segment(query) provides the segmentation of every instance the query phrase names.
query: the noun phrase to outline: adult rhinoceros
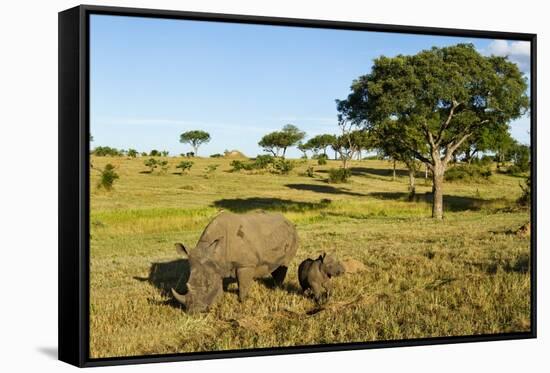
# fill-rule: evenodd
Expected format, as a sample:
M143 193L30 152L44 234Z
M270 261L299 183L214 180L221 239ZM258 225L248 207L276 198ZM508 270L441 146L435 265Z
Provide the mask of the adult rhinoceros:
M204 230L195 248L189 252L181 243L176 244L176 248L179 253L189 258L190 270L190 276L187 285L188 292L183 296L172 289L173 296L191 312L204 311L223 293L223 278L237 278L239 293L239 300L244 300L254 278L272 275L277 285L281 285L286 275L288 265L296 253L298 241L296 229L283 215L263 212L256 212L244 214L238 214L222 212L213 219Z

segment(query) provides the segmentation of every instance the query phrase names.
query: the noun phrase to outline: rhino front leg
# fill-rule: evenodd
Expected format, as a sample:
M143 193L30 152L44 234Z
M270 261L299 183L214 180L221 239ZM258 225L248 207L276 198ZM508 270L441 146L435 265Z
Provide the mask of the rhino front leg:
M255 269L253 268L240 268L236 271L237 276L239 295L239 299L242 303L244 301L248 293L249 289L254 277Z
M276 270L271 273L272 276L274 280L276 286L281 286L286 276L287 270L288 268L285 266L279 266Z

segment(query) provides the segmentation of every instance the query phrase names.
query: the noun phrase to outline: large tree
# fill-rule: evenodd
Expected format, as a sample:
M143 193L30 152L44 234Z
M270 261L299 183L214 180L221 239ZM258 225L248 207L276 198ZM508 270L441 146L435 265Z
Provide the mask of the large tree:
M318 155L320 151L323 151L323 154L326 155L326 149L333 144L336 140L336 136L331 134L322 134L313 137L306 142L307 147L312 150L315 155Z
M422 51L415 55L399 55L391 58L383 56L374 60L371 72L353 81L352 92L344 102L341 114L347 120L376 132L387 127L395 127L400 134L395 140L399 142L399 147L408 151L418 160L428 165L433 177L433 197L432 216L440 220L443 216L443 181L447 165L459 147L471 137L486 129L500 132L510 121L523 115L529 107L526 79L517 66L505 57L481 56L470 43Z
M194 155L197 156L198 154L198 149L200 145L207 143L212 139L209 133L201 130L193 130L185 132L180 135L180 143L185 143L189 144L193 147Z
M263 136L258 145L262 147L264 151L272 153L276 157L280 156L285 157L286 152L289 147L297 145L305 136L305 132L298 129L295 125L288 124L283 127L281 131L274 131Z

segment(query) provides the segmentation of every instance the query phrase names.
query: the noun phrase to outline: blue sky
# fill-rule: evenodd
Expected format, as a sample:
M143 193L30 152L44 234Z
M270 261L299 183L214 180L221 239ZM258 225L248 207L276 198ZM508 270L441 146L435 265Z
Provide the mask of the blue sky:
M190 146L179 143L179 135L187 130L202 129L212 134L212 141L198 149L201 155L220 153L227 149L238 149L250 156L263 153L257 143L264 133L279 129L289 123L295 124L311 137L321 133L337 133L335 99L346 98L352 80L370 71L373 59L381 55L412 54L427 48L466 42L473 43L480 52L486 54L507 55L529 75L529 43L496 40L301 28L97 15L92 15L90 31L90 72L91 132L94 137L93 146L106 145L125 149L134 148L140 151L167 150L173 155L192 150ZM512 135L524 144L529 142L529 116L512 122ZM298 157L299 151L293 149L288 152L290 157Z

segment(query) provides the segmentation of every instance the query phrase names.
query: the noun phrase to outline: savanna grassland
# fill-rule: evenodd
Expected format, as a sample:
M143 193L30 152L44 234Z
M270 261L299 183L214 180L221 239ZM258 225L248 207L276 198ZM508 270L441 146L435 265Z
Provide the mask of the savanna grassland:
M430 183L418 173L416 201L407 201L407 171L399 167L396 180L392 180L390 162L374 160L352 161L352 180L345 184L330 184L326 182L328 168L340 166L340 162L331 161L324 167L311 160L301 164L288 175L278 175L267 172L229 172L231 159L193 158L194 165L188 174L178 175L175 166L182 158L166 158L170 166L165 174L147 174L142 158L93 157L94 170L112 162L120 176L111 192L97 187L98 173L91 170L90 354L92 358L365 341L526 331L530 330L530 237L515 232L530 219L528 210L517 208L515 201L521 194L520 178L494 173L488 181L473 183L445 182L445 220L431 220ZM188 315L170 296L170 287L181 289L185 279L186 261L177 257L173 244L180 241L193 248L207 222L221 210L244 212L255 209L280 211L296 225L300 240L298 251L282 288L273 288L271 280L256 280L245 303L237 301L236 283L231 283L222 298L207 314ZM313 301L302 294L297 279L297 266L304 258L317 256L325 251L342 259L353 258L363 263L367 270L332 279L333 291L329 302L319 309ZM314 178L304 175L308 165L314 165ZM208 176L206 167L212 163L220 166Z

